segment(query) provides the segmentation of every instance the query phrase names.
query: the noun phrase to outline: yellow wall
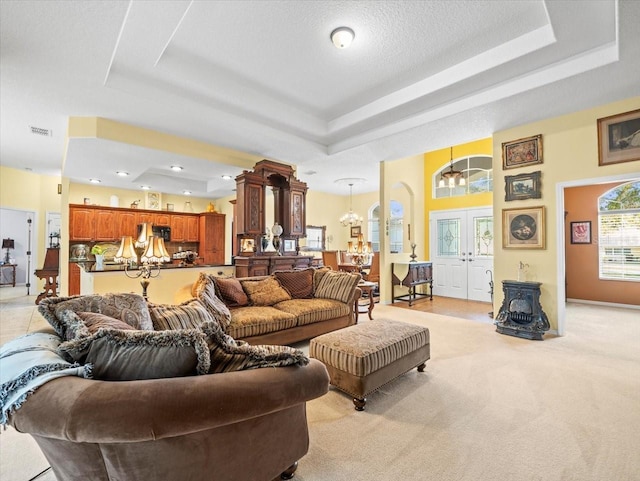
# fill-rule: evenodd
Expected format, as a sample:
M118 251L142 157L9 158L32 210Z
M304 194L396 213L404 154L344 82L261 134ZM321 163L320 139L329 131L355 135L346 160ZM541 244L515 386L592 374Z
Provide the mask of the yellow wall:
M429 212L434 211L491 206L493 202L493 196L492 192L445 198L434 198L433 175L444 166L450 164L450 160L473 155L493 155L493 148L492 137L454 146L452 150L448 148L424 153L424 211L425 239L429 239ZM426 256L429 257L428 245L426 251ZM496 186L495 179L495 166L494 169L494 186Z
M61 197L58 193L58 185L61 181L60 177L39 175L27 171L0 166L0 207L31 211L36 212L36 217L37 227L37 236L34 240L33 249L35 255L33 259L34 263L34 269L40 268L47 248L49 244L46 238L46 212L61 212Z
M598 150L597 119L640 108L640 96L627 100L498 132L493 136L493 160L494 184L499 191L504 184L504 176L542 170L542 198L508 202L501 196L494 196L494 213L496 238L501 238L502 228L502 210L506 208L544 206L546 210L546 249L503 249L500 241L496 246L494 265L496 283L494 309L496 313L503 299L501 281L516 278L517 264L521 261L530 265L528 280L542 282L541 302L553 329L557 329L560 305L558 273L564 269L558 265L558 229L563 234L563 214L559 219L557 213L558 199L556 193L556 184L579 180L601 179L608 176L640 174L640 161L598 166ZM517 169L502 170L502 143L532 136L542 133L543 164ZM560 286L564 292L563 280Z

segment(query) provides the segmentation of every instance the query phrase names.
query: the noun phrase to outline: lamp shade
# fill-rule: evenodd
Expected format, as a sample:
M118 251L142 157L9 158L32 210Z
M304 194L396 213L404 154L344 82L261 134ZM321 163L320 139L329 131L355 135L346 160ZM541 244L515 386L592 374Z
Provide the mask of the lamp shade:
M15 243L14 239L8 238L7 239L3 239L2 244L2 248L5 249L14 249L15 247Z
M133 241L132 236L123 236L121 240L120 246L114 258L114 262L120 263L124 263L129 262L133 260L137 260L137 255L134 249Z
M170 258L165 248L163 239L159 237L155 236L150 236L148 244L145 250L140 259L144 263L156 264L161 263L168 262Z
M137 240L134 247L147 247L148 239L153 236L153 231L151 223L141 223L140 228Z

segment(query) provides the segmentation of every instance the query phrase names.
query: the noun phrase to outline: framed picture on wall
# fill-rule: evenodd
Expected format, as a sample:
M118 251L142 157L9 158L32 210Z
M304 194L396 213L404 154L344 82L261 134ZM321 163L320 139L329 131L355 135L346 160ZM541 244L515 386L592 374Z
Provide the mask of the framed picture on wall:
M503 209L502 213L503 231L503 248L512 249L545 249L545 210L544 206L537 206L528 208Z
M505 176L505 201L521 200L533 198L541 198L541 171L531 172L512 176Z
M162 201L161 198L161 193L155 192L147 192L145 200L146 200L145 205L146 209L153 210L161 210Z
M350 229L350 237L353 238L357 238L361 233L361 227L359 226L352 226Z
M578 221L576 222L570 222L571 244L592 244L591 235L591 221Z
M603 118L597 120L598 132L599 165L601 166L618 163L640 160L640 109Z
M543 163L542 138L542 134L538 135L502 143L502 151L503 169L511 169L531 165Z
M295 254L296 250L296 243L295 239L285 239L284 242L283 246L285 254Z

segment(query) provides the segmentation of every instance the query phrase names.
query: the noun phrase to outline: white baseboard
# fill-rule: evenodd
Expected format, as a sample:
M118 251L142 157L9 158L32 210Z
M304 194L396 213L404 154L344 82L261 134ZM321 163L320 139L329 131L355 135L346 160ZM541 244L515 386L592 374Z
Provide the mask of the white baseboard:
M640 305L635 305L615 303L588 300L580 299L567 298L566 301L568 302L586 304L596 305L608 307L612 307L632 309L636 309L640 310Z

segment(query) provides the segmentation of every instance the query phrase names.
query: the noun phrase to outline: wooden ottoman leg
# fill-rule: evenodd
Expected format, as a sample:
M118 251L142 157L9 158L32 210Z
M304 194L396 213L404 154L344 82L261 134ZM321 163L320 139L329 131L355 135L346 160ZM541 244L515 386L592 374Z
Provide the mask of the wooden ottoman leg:
M364 411L366 403L366 398L360 398L362 399L357 398L353 398L353 401L355 408L356 411Z
M420 372L423 372L426 366L426 363L425 362L421 363L421 364L417 366L417 370Z

